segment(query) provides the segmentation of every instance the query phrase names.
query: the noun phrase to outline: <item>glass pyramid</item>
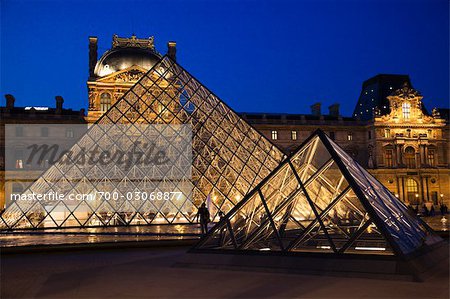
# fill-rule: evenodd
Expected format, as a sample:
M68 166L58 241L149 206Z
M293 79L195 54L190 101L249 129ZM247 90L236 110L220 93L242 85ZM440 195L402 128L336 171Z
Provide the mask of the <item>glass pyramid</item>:
M73 163L56 162L23 193L47 194L51 192L92 194L99 191L127 197L128 192L166 190L182 193L184 197L176 200L148 201L136 203L125 201L118 203L103 200L83 201L73 205L63 201L53 203L36 201L28 202L11 202L0 218L0 229L83 227L114 225L134 225L156 223L184 223L193 222L198 206L206 200L209 204L212 218L216 218L219 211L228 212L283 160L283 153L178 64L167 57L163 58L102 116L72 148L73 156L82 151L88 151L95 148L108 149L117 148L129 151L137 139L142 144L156 140L179 139L190 139L191 150L181 150L173 146L171 150L177 163L163 173L155 174L153 169L134 166L130 169L124 169L115 165L101 165L81 166L69 157L65 156L60 160L69 160ZM175 177L172 173L180 173L180 165L191 165L191 170ZM150 124L152 128L152 133L145 131ZM132 141L131 136L138 138Z
M360 166L322 131L318 130L302 144L298 150L284 161L237 205L196 245L195 250L246 250L296 252L325 252L338 254L347 253L364 253L388 255L399 254L406 255L423 246L431 245L442 240L437 235L373 177Z

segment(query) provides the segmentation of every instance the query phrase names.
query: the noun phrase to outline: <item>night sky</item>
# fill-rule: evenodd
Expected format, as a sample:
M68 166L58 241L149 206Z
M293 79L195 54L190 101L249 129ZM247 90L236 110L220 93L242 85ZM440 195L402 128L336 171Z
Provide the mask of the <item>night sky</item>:
M99 56L110 47L113 33L127 37L134 33L139 37L155 36L156 49L164 55L168 40L177 40L177 57L180 64L237 111L268 112L309 113L309 106L318 100L326 107L335 102L340 102L343 115L351 115L360 92L363 81L379 73L409 74L415 88L422 92L426 107L448 107L449 95L449 5L447 0L399 1L139 1L33 1L1 0L1 106L5 105L4 94L10 93L16 96L16 106L54 106L54 95L62 95L66 101L63 106L78 109L87 107L88 48L88 36L93 35L99 37Z

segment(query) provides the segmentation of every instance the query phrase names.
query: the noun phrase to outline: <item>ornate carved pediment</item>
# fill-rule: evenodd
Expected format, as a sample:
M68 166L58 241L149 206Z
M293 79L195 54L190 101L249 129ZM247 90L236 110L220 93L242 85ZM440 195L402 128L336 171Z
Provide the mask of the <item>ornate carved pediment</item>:
M142 77L144 73L136 70L132 70L132 71L125 72L117 75L115 78L115 82L133 82L137 81Z
M402 87L403 88L394 91L390 96L391 97L398 97L402 99L411 99L418 98L422 99L422 96L419 91L416 90L409 86L410 85L406 82L405 82Z
M98 80L96 81L98 82L109 83L134 83L138 81L138 80L148 71L138 66L134 66L127 69L109 75Z
M389 100L390 112L388 119L396 120L400 120L408 122L423 122L423 118L427 115L424 115L422 107L422 100L423 96L416 90L409 86L409 85L406 81L401 89L396 90L390 95L386 98Z

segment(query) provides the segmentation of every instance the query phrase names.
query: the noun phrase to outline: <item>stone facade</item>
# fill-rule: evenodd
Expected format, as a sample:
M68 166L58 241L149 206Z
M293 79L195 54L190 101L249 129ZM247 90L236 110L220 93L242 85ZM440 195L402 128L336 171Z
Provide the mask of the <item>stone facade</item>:
M432 113L428 113L419 92L412 88L408 75L379 75L365 81L358 101L351 117L343 117L339 112L339 104L330 105L328 114L322 114L320 102L311 106L312 110L310 114L239 113L243 118L261 132L287 154L291 152L317 128L321 128L363 166L367 169L391 191L405 203L414 205L426 203L430 205L444 202L449 206L450 190L449 114L448 109L433 109ZM7 105L1 108L1 133L3 138L5 123L94 123L120 98L163 56L155 50L153 37L146 39L114 37L111 49L107 51L98 59L96 37L89 37L89 77L87 81L88 95L88 112L86 118L83 111L74 111L63 109L61 100L54 109L40 110L14 107L14 97L7 95ZM43 171L23 168L17 170L17 181L8 183L1 181L0 208L4 205L5 194L13 191L15 183L18 187L16 191L24 188L30 183L26 180L28 171ZM175 59L176 47L175 42L168 42L168 55ZM0 158L0 163L4 163L4 155ZM4 154L3 144L0 148Z
M343 117L336 113L336 105L330 106L330 112L327 116L320 113L320 104L311 105L312 113L308 115L282 114L268 114L240 113L245 119L288 154L301 144L309 135L313 131L319 127L323 130L402 201L413 206L426 204L430 208L432 204L436 206L443 202L449 205L450 189L449 181L450 175L449 130L448 109L434 109L429 116L422 102L422 95L408 85L409 80L400 88L392 91L385 101L387 106L381 109L374 105L372 117L366 120L362 120L358 117Z

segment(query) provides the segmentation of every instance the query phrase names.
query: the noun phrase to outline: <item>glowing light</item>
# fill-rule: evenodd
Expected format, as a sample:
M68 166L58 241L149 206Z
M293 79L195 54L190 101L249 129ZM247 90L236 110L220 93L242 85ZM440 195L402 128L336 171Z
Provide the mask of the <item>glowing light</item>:
M269 251L272 249L268 248L263 248L259 249L259 251Z
M31 110L33 108L34 110L45 111L49 109L48 107L25 107L25 110Z
M315 248L324 249L331 249L331 247L329 246L318 246Z
M363 250L378 251L385 251L386 249L387 248L377 247L355 247L356 250Z

